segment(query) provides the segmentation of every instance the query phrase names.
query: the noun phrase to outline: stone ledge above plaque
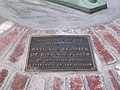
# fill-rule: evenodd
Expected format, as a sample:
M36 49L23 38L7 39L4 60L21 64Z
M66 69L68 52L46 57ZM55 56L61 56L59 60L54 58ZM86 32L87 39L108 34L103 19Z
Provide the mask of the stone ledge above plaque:
M39 36L34 37L34 36L30 38L30 39L27 56L26 68L24 69L27 71L43 71L47 72L51 71L55 72L62 71L97 71L96 61L95 60L91 41L90 36L86 35L57 35L55 36Z

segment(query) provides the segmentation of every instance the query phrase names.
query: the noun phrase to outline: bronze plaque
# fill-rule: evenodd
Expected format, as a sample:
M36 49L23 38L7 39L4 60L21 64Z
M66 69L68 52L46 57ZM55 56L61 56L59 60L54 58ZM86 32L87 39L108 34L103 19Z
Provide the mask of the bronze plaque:
M47 36L35 37L31 37L29 46L28 51L27 63L26 67L26 71L96 71L97 69L96 64L92 47L90 36L86 35L57 35L59 36L55 35L57 36Z

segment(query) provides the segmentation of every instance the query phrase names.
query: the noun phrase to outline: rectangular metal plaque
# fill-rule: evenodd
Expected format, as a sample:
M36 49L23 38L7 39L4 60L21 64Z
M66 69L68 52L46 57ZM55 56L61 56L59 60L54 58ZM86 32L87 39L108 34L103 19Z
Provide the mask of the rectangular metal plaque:
M31 37L29 46L28 51L27 63L26 67L26 71L96 71L97 69L96 64L92 47L90 36L86 35L82 36L78 35L63 35L57 36L57 35L55 36L49 36L35 37Z

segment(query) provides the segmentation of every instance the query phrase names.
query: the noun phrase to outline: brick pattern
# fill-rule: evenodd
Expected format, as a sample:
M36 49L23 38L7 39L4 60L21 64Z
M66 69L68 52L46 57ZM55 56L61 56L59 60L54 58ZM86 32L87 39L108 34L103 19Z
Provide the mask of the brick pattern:
M105 90L105 87L101 80L101 77L98 75L89 75L85 77L87 78L86 79L89 89L92 90Z
M68 81L69 86L68 84L68 86L69 90L84 90L83 80L82 82L80 75L72 75L67 77Z
M0 72L0 86L1 88L3 84L5 79L6 78L8 74L8 70L4 69L3 68Z
M99 39L95 34L93 31L89 31L88 34L92 36L92 39L96 49L99 54L104 61L104 63L108 64L109 63L113 61L114 59L107 49L106 49L102 43ZM101 50L101 48L102 48L102 49Z
M58 76L54 76L52 82L52 86L51 90L65 90L65 82L64 78Z
M109 69L108 72L110 79L114 88L114 90L120 90L120 85L119 81L116 80L118 79L116 79L114 74L112 70Z
M117 26L113 24L109 24L111 25L107 25L120 36L120 28Z
M29 77L30 76L19 74L17 73L14 77L10 87L10 90L24 90L28 79Z
M5 61L9 60L12 64L5 62L1 62L0 65L0 76L0 89L5 90L108 90L106 89L113 90L120 90L120 59L119 61L120 55L120 38L119 40L120 32L120 19L116 19L113 23L104 25L101 25L94 27L93 26L80 31L80 29L75 30L73 29L69 31L64 30L60 32L56 30L38 31L23 27L18 25L14 26L16 24L9 21L5 21L5 22L0 24L0 31L1 29L0 38L0 55L4 54L8 47L12 49L7 51L6 55L3 57L10 57L8 58L0 58L0 61ZM54 35L59 34L59 35L64 33L64 35L67 34L72 34L82 35L86 34L91 35L92 43L93 41L94 52L97 53L98 57L97 59L101 60L101 63L97 62L97 64L99 68L97 72L46 72L41 72L33 73L26 72L22 69L17 67L18 63L22 68L24 66L22 61L25 61L25 58L21 58L22 56L26 57L26 47L28 43L27 42L29 38L33 33L39 35L39 36L44 35ZM115 35L111 32L115 32L117 36L113 36ZM7 72L10 70L12 73ZM9 67L9 70L5 69ZM106 26L108 27L110 28L106 28ZM118 56L117 58L116 60L116 56Z
M20 41L18 42L17 46L16 46L14 51L10 57L9 60L14 63L18 61L20 57L21 56L22 56L25 50L25 46L28 39L28 36L33 33L35 33L35 31L29 30L22 36L22 37Z
M119 49L120 45L120 42L117 40L115 38L112 34L113 33L111 33L106 29L104 25L100 25L96 27L95 28L95 33L96 31L98 35L99 34L104 40L105 41L116 50L119 55L120 55L120 47Z
M13 28L12 30L2 37L0 39L0 44L1 42L0 47L0 53L2 53L9 45L15 41L17 37L21 34L22 30L22 27L18 27L20 26Z

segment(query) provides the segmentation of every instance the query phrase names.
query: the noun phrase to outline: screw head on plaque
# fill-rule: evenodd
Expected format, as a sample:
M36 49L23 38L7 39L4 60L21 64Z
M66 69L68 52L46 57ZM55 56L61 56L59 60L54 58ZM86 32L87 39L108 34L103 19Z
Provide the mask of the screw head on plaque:
M65 6L79 10L87 13L91 14L95 12L99 11L103 9L106 9L107 8L107 4L106 4L105 0L47 0L49 1L57 3Z

